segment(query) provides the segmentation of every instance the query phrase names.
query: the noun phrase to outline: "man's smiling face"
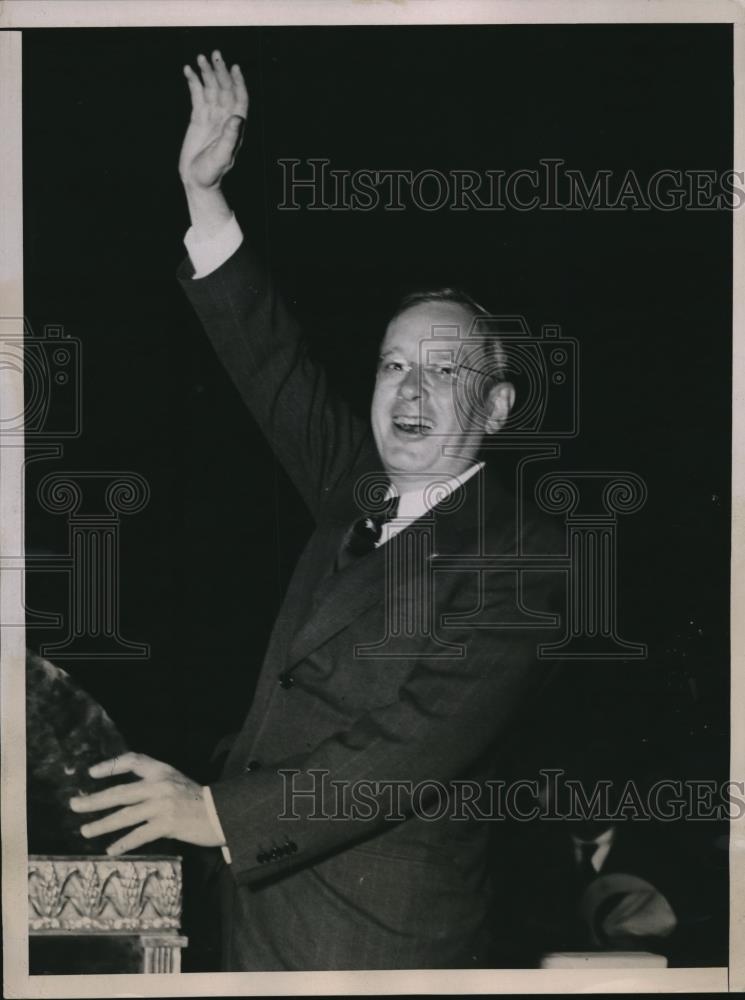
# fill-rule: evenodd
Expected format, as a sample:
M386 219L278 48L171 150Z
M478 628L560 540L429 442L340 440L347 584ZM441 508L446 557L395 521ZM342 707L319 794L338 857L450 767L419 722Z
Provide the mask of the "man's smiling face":
M473 312L459 302L435 301L411 306L391 321L382 342L376 384L371 407L371 421L378 452L388 474L401 491L413 488L413 476L428 480L446 478L463 472L472 464L480 446L483 433L497 429L500 422L490 423L486 414L500 410L504 420L510 410L512 386L506 385L507 392L495 384L480 415L456 410L455 393L461 391L449 375L457 366L460 351L473 321Z

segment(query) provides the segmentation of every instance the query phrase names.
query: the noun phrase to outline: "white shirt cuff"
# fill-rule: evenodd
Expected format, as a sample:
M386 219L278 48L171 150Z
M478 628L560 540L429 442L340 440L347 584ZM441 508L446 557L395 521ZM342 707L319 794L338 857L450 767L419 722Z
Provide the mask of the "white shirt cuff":
M221 849L226 863L230 864L232 860L229 848L226 846L224 833L214 804L214 800L209 786L202 786L203 799L207 810L208 817L215 833L221 842Z
M233 213L230 218L215 235L208 237L198 235L193 226L189 228L184 238L184 243L195 271L193 279L202 278L216 270L232 256L241 244L243 240L243 233Z

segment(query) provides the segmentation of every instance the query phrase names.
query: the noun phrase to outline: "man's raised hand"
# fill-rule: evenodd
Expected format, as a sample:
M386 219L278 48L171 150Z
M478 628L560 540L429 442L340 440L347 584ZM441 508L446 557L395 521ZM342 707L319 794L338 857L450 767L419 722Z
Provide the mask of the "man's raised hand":
M80 827L84 836L91 837L129 828L133 828L108 848L107 853L113 855L124 853L161 838L171 838L202 846L217 846L221 844L209 817L201 786L170 766L141 754L127 753L117 758L99 763L90 768L91 777L99 778L128 773L135 773L141 780L130 783L119 784L89 795L81 795L70 800L70 808L77 813L96 812L117 807L117 811Z
M223 177L232 166L239 146L243 125L248 109L248 94L240 68L237 64L228 69L219 51L214 50L211 62L202 53L196 58L202 78L188 65L183 68L191 94L192 107L191 118L182 146L179 162L179 173L187 191L196 193L217 189Z

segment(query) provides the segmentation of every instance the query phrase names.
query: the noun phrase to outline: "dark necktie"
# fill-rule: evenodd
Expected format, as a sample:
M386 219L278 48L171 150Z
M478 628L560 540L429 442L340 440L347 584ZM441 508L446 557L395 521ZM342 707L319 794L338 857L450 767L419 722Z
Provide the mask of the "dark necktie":
M376 514L366 515L355 521L348 530L345 535L336 560L336 570L342 570L353 562L374 550L381 536L384 524L396 517L398 506L398 496L389 499L384 509Z

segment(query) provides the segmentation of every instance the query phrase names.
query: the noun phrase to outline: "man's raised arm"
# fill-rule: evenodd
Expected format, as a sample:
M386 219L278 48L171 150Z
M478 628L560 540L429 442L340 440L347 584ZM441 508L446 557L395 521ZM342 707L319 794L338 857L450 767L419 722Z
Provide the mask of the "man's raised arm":
M199 73L185 65L184 72L191 94L192 112L178 162L193 225L185 239L192 267L182 267L178 277L220 360L314 517L332 486L348 473L370 429L354 417L348 406L329 392L325 373L309 357L298 325L278 294L271 275L248 246L221 189L222 180L234 164L250 99L239 66L227 67L219 51L213 51L211 61L201 54L197 58Z

